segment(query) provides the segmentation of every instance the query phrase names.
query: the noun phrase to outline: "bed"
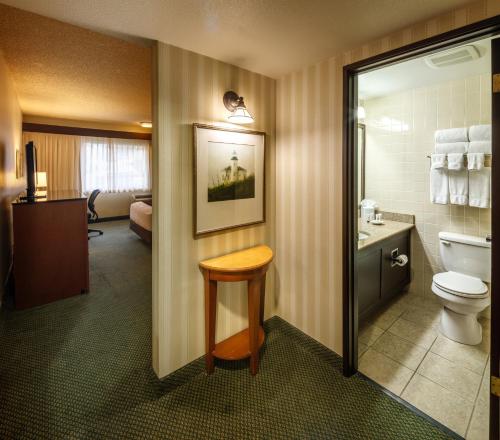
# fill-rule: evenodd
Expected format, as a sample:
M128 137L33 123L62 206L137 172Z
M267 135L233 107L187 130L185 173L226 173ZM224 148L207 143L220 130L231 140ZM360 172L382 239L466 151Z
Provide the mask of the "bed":
M151 199L144 199L133 202L130 206L130 229L136 233L141 238L148 243L151 244L152 240L152 203Z

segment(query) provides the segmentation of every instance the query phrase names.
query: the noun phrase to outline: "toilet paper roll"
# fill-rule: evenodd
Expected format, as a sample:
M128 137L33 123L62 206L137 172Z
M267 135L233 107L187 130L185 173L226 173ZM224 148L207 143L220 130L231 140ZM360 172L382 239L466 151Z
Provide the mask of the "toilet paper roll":
M405 266L408 262L408 258L407 255L403 254L402 254L400 255L399 255L394 259L394 263L399 266L401 267Z

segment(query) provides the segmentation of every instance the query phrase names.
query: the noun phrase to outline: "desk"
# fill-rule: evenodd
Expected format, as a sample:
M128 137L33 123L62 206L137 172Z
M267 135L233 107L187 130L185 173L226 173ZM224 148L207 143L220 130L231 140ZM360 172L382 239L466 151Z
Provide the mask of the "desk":
M89 269L87 225L87 199L75 191L47 192L46 197L37 199L33 203L18 199L13 204L15 306L20 309L36 306L60 299L80 294L89 290Z
M205 280L205 332L206 366L207 371L210 375L214 370L214 357L227 360L237 360L250 357L250 371L253 376L258 372L259 350L265 339L263 324L266 272L273 258L273 251L268 246L257 246L244 250L200 262L200 266ZM217 281L233 282L248 281L248 318L249 324L248 328L215 345L216 304L217 300Z

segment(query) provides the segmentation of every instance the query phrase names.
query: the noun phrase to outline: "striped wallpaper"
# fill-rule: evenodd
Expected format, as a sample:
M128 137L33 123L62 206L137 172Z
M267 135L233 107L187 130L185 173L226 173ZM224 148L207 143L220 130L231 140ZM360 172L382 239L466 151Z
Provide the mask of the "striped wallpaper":
M154 124L157 128L154 155L154 199L153 292L153 362L156 373L162 377L192 360L204 354L204 313L203 278L197 267L200 260L263 243L274 247L275 191L275 80L169 45L158 43L156 50L157 56L156 103ZM265 224L196 240L192 237L192 175L193 171L192 142L192 126L194 122L241 128L224 122L228 112L223 105L222 96L228 90L233 90L245 97L245 102L256 122L247 127L266 132L266 212L267 220ZM217 340L224 339L247 326L247 308L246 283L219 283ZM274 270L272 267L267 278L266 317L274 315Z
M473 3L466 7L371 42L363 46L279 79L277 85L276 191L276 285L279 302L276 310L280 316L338 353L342 353L342 263L341 259L342 227L342 184L341 180L342 146L342 66L349 63L393 49L500 13L500 1L490 0Z
M341 235L341 207L342 65L500 13L500 1L484 0L432 20L413 26L317 64L275 80L187 51L162 43L156 45L154 108L154 160L153 321L153 367L160 378L204 353L203 280L197 266L199 260L265 242L276 251L275 263L268 278L266 301L266 316L277 314L338 353L342 352ZM223 125L227 112L222 103L223 92L231 88L245 97L245 102L257 120L252 128L267 132L266 182L267 188L267 224L198 240L192 239L192 122ZM218 312L217 339L225 338L246 326L247 318L244 285L221 285Z

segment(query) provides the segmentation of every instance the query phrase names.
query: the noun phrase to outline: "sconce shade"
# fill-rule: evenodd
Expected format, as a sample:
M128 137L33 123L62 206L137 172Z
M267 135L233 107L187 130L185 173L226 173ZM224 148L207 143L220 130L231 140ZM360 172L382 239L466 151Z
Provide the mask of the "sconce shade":
M47 173L45 172L36 172L36 188L46 188L47 186Z
M228 116L228 120L233 123L241 124L252 123L254 120L245 107L246 106L240 106L230 115Z
M224 94L223 101L225 107L232 113L228 116L228 120L233 123L241 124L245 124L254 122L254 119L247 110L244 102L244 98L239 96L234 91L229 91Z

